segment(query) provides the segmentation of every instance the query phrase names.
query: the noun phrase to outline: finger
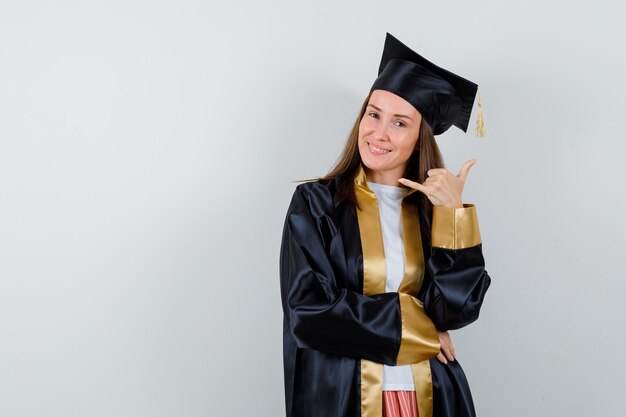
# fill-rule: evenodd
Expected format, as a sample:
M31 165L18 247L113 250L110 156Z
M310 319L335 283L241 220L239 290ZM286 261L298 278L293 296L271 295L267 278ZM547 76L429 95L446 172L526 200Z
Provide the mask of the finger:
M468 174L471 167L477 163L477 159L471 159L464 164L461 169L457 175L457 177L463 180L465 180Z
M448 343L446 343L441 349L445 355L445 356L449 361L453 361L454 359L450 349L450 344Z
M447 360L446 359L442 354L443 353L439 353L437 356L437 359L441 362L445 364L447 364Z
M426 194L429 190L430 192L429 188L417 182L404 178L400 178L398 181L405 185L418 190Z
M450 337L449 332L442 332L440 336L440 338L442 341L441 346L441 350L445 353L447 358L451 361L454 361L455 357L454 356L454 347L451 341Z
M454 361L454 357L453 352L450 345L446 353L446 357L451 361Z
M427 178L422 184L422 185L430 188L432 194L433 191L434 192L439 189L443 189L447 188L447 184L444 178L443 180L441 175L437 175L433 177L432 176Z
M447 169L443 168L432 168L427 171L427 175L429 176L439 174L445 174L449 171Z
M445 347L450 354L451 355L447 357L452 361L456 358L456 355L453 343L452 344L451 338L449 332L445 332L445 340L446 338Z

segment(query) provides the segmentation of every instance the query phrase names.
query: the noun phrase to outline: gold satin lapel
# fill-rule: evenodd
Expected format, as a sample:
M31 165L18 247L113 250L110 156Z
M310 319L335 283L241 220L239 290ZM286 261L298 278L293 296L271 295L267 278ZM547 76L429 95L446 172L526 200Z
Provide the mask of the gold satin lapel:
M363 257L363 295L370 295L385 292L386 278L386 268L382 232L376 195L367 185L365 173L361 166L355 178L355 194L361 208L357 210ZM361 417L381 417L383 403L382 387L383 377L383 364L361 358Z
M424 272L424 261L421 237L417 207L408 203L404 198L401 207L401 219L406 261L404 275L398 291L416 296L422 284Z
M411 368L415 387L419 417L432 417L433 392L432 381L432 374L429 360L425 360L417 363L411 364Z
M382 417L383 399L382 389L383 371L383 364L371 361L365 359L361 359L361 417Z
M386 292L386 265L384 253L384 245L376 195L367 185L367 179L361 163L354 180L356 198L360 207L357 211L363 258L363 295L370 295ZM401 219L406 261L404 276L398 291L416 296L423 280L424 272L424 262L417 207L402 200ZM382 400L383 364L367 360L361 358L361 417L382 417ZM432 380L429 360L411 364L420 417L432 417ZM418 190L410 189L404 198Z
M406 200L402 200L401 216L403 239L406 259L405 272L398 292L406 293L416 296L423 282L425 266L418 211L417 206L409 204ZM425 360L420 362L411 364L411 368L416 394L419 416L422 417L432 417L432 411L433 393L431 368L429 360Z

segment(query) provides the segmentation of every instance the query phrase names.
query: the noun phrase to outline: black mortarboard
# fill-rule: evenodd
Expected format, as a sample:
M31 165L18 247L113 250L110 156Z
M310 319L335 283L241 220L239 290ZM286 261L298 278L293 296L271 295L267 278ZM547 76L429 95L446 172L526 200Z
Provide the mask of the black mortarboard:
M432 63L405 45L389 33L387 33L377 78L373 84L370 92L379 89L391 92L401 97L413 105L430 125L435 135L441 134L453 125L466 132L478 86L474 83ZM479 97L477 136L484 136L484 128L481 102Z

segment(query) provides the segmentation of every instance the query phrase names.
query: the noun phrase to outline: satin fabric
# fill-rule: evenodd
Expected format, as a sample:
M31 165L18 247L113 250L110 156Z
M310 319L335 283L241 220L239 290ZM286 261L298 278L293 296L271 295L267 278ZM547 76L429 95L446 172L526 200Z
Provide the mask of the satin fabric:
M363 295L363 257L357 216L350 208L347 200L340 202L335 199L337 181L327 183L311 182L300 184L296 187L286 215L280 250L280 286L283 311L283 345L285 404L287 417L327 416L348 417L361 417L361 359L389 365L396 364L402 325L398 292ZM484 267L481 244L461 249L430 247L430 219L426 219L420 211L420 222L425 266L425 275L418 296L437 329L445 330L462 327L477 319L484 296L491 280ZM435 357L429 360L432 371L433 401L433 417L475 416L468 383L458 361L442 364Z

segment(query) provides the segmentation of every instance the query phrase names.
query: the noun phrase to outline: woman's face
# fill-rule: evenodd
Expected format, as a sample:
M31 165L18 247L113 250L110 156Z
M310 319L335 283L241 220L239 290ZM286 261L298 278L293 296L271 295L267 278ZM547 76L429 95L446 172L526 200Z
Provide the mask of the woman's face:
M397 178L403 177L408 160L417 144L421 120L421 114L407 101L393 93L383 90L374 90L371 95L365 112L360 122L359 127L358 143L360 155L365 167L371 170L368 174L368 180L398 186Z

